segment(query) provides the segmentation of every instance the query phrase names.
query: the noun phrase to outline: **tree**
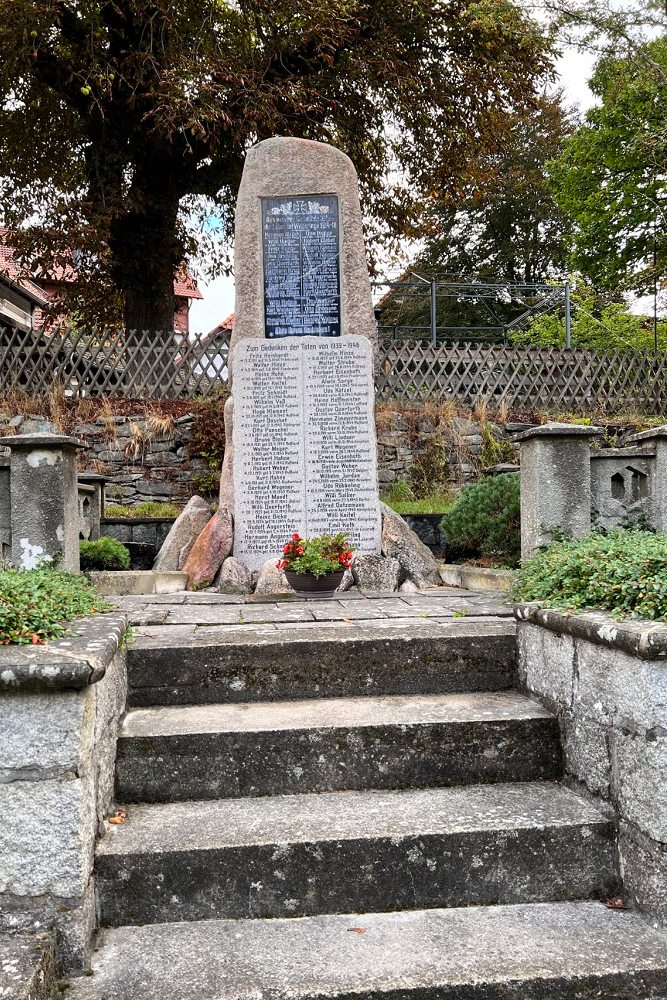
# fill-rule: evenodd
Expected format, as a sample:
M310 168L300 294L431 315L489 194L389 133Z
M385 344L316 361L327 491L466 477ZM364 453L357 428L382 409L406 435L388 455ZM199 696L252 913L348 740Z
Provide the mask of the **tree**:
M564 140L572 127L559 95L541 97L530 110L511 114L512 126L503 144L486 151L462 185L456 200L447 191L432 206L424 248L410 268L421 276L440 280L532 284L567 275L572 223L555 200L546 172L547 164L562 152ZM498 301L481 306L479 302L437 297L437 321L439 327L474 327L499 325L522 313L530 301L530 296L509 303L501 292ZM382 325L396 324L428 328L430 324L430 302L428 285L399 289L383 301Z
M122 304L127 327L171 328L173 274L183 261L196 259L197 227L191 220L216 213L228 234L245 151L252 142L278 133L330 141L352 156L360 174L366 209L382 236L414 232L415 220L433 190L455 192L466 169L507 134L509 110L529 107L551 63L550 43L540 28L509 0L260 0L0 0L0 156L5 217L24 253L48 268L64 261L75 246L79 254L78 307L101 316L101 303ZM25 230L36 215L42 225Z
M648 353L654 349L652 321L645 316L636 315L630 311L626 303L595 291L591 284L579 278L574 278L571 284L571 346L578 349L601 350L635 350ZM541 347L565 347L565 320L562 314L550 313L536 317L525 330L517 330L512 335L512 343L518 346ZM661 351L667 351L667 321L658 324L658 346Z
M571 223L556 202L546 175L546 165L562 151L564 139L572 129L559 96L542 96L528 113L514 113L511 132L501 147L486 152L480 159L479 168L467 179L456 205L449 199L435 205L427 247L415 264L416 270L454 275L490 282L535 283L566 274Z
M667 36L646 43L630 55L606 54L599 61L589 85L600 102L587 113L585 122L567 142L562 156L554 166L552 174L560 204L577 222L574 246L574 265L600 289L632 291L643 295L665 280L667 268Z

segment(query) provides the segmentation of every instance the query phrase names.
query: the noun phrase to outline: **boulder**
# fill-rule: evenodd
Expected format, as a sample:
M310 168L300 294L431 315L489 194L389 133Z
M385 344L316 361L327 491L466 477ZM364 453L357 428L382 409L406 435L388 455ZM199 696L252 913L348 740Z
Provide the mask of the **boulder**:
M226 508L219 508L203 529L192 547L183 565L183 570L189 576L188 589L199 589L212 583L220 570L223 563L231 551L233 542L232 516Z
M193 496L174 523L161 548L152 567L157 571L176 571L181 570L195 542L209 520L210 516L210 506L202 497Z
M238 559L233 556L228 556L224 561L216 582L218 593L243 595L253 592L253 577L251 571Z
M419 538L402 517L385 504L381 502L382 520L382 554L395 559L400 563L402 579L409 579L421 589L440 584L440 580L437 561L429 549Z
M367 554L356 557L352 569L355 583L363 592L392 592L397 590L399 584L401 568L397 558L386 558L377 554Z
M345 592L351 589L354 584L354 577L351 569L346 569L341 583L337 589L335 593L340 593Z
M294 594L283 571L277 569L277 556L264 563L260 570L255 589L255 596L261 596Z
M415 583L410 580L406 580L399 586L399 593L419 593L419 587Z

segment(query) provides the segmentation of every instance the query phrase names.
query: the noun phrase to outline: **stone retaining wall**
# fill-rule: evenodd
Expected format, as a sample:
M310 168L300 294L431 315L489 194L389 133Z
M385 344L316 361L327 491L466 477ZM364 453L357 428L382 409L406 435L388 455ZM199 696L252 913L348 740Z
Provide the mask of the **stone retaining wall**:
M203 458L190 454L194 417L189 414L175 419L169 433L159 433L149 414L129 416L101 416L89 423L74 425L69 432L84 441L86 448L81 454L80 467L104 473L107 483L107 502L132 505L147 500L185 502L193 495L202 491L201 477L210 471ZM379 488L384 489L399 479L409 479L412 467L426 458L427 466L443 480L455 485L477 478L482 464L483 441L479 422L458 416L444 426L442 416L426 407L395 408L383 403L377 412ZM0 436L58 430L54 424L42 416L11 417L0 412ZM506 426L493 424L493 428L499 439L509 439ZM519 428L525 425L507 425Z
M95 837L113 801L117 726L125 708L127 684L125 658L122 641L126 626L125 615L109 614L75 622L75 634L42 646L0 646L0 831L0 934L56 929L59 957L67 971L86 967L96 924L92 874Z
M519 667L524 686L557 714L562 728L566 772L592 794L613 806L619 818L619 853L624 884L635 904L662 922L667 924L667 626L650 622L618 622L598 613L571 615L551 610L539 610L535 604L517 608Z

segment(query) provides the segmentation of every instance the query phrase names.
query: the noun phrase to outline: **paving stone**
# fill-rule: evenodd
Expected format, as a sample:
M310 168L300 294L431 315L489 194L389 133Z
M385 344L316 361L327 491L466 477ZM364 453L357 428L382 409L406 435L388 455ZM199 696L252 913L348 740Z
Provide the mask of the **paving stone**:
M409 908L546 901L616 894L619 888L615 860L615 827L598 809L561 786L550 783L526 783L399 791L357 791L133 806L123 827L113 826L97 847L96 883L103 925L219 918L272 917Z
M513 691L489 694L394 696L160 708L131 711L125 721L118 744L116 796L120 802L160 802L240 796L373 788L431 787L460 784L550 779L561 776L560 740L557 720L536 703Z

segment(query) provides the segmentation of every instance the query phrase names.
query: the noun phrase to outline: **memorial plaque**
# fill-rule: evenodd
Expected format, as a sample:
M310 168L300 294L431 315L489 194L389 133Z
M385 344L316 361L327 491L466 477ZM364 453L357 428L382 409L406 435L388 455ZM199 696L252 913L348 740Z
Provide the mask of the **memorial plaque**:
M335 195L305 195L303 196L262 198L262 248L264 283L265 336L270 339L293 336L339 337L341 333L340 260L339 205Z
M269 558L278 555L294 530L305 536L346 532L357 553L379 552L381 527L378 492L371 343L364 337L345 337L335 340L301 338L282 341L248 340L239 344L235 358L233 444L235 496L235 555L251 568L258 568Z

